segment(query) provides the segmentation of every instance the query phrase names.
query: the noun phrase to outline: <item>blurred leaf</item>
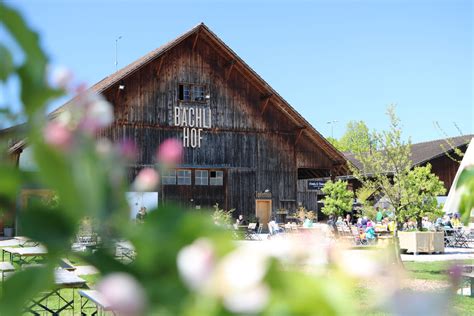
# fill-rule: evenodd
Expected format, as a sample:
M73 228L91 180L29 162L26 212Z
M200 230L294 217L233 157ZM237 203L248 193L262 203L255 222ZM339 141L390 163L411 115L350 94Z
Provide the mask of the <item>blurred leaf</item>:
M67 251L70 249L71 241L75 236L76 226L74 222L59 208L48 208L37 202L35 203L31 203L28 209L22 211L21 218L22 233L27 236L46 245L50 254L56 254L62 251Z
M462 186L471 181L474 181L474 168L472 167L471 167L463 170L460 175L456 185L456 188L458 188Z
M21 184L21 175L19 170L15 166L11 165L0 164L0 175L1 173L0 182L0 195L6 197L11 198L15 198L19 191L19 188Z
M25 270L16 272L4 282L2 296L0 299L0 315L21 315L24 308L31 298L32 298L40 292L52 287L54 280L52 268L44 267L33 267Z
M0 44L0 81L6 81L7 79L14 70L14 65L12 56L10 52L5 46Z

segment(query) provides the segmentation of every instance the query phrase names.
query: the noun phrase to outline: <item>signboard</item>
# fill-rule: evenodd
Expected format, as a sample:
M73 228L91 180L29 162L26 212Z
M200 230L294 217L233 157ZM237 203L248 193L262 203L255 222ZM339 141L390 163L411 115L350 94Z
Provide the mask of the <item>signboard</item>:
M317 180L308 180L307 185L307 189L310 190L320 190L324 187L325 181Z
M270 192L256 192L256 199L271 199L272 197L272 193Z
M173 116L173 125L176 126L182 127L183 134L182 139L183 147L201 148L203 136L203 129L211 129L211 119L212 115L210 107L196 106L175 106Z

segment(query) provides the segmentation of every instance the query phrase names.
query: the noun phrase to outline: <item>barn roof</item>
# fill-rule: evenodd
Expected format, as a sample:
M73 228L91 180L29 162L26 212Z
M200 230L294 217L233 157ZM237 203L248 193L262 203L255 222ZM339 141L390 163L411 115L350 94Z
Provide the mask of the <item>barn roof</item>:
M191 36L195 36L195 40L205 39L211 42L213 46L221 49L230 61L234 63L234 68L253 82L262 93L271 96L272 100L283 113L292 121L319 147L324 151L333 162L341 168L342 172L346 172L346 157L332 145L305 119L263 79L214 33L202 22L175 39L160 47L148 53L142 57L121 69L103 79L88 89L97 93L101 93L117 84L122 80L139 70L144 66L162 56ZM75 101L75 97L68 102L51 113L50 117L54 118L66 108Z
M411 149L411 155L412 167L420 166L428 162L433 159L437 158L451 152L456 148L458 148L467 145L474 136L474 135L466 135L448 138L440 139L412 144ZM356 159L353 153L349 152L344 152L344 156L355 166L360 169L362 167L360 162Z

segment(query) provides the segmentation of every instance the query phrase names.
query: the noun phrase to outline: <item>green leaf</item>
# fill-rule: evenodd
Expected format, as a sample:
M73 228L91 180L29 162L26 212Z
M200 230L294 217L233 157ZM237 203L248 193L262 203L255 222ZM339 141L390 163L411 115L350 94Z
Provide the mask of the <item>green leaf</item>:
M14 68L13 58L10 52L5 46L0 44L0 81L6 81L9 76L14 72L15 66Z
M456 188L458 188L462 186L471 181L474 181L474 167L470 167L463 170L460 175L456 185Z
M46 245L50 254L55 254L61 251L69 251L71 241L75 236L75 230L76 232L75 222L70 219L60 208L48 208L41 204L34 200L29 207L21 213L21 221L22 233L27 236Z
M0 299L0 315L22 315L22 312L29 300L39 293L51 287L54 281L53 273L52 269L45 267L36 267L16 272L4 282L2 296Z

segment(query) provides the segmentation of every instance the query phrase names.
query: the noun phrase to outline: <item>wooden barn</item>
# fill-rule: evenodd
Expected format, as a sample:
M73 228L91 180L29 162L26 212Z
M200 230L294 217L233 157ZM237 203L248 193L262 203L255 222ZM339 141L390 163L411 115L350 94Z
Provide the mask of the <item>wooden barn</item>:
M290 105L204 24L200 24L169 43L153 51L94 85L90 89L105 96L115 107L115 121L111 127L104 130L98 136L117 141L128 139L135 141L140 151L137 163L130 167L130 182L141 169L154 164L155 152L160 143L169 138L182 139L184 148L184 161L176 169L161 175L162 187L158 193L159 201L177 201L193 208L206 208L218 203L222 208L236 210L234 214L242 214L247 217L259 216L264 224L278 210L294 210L300 205L312 209L316 208L317 198L315 192L298 194L298 182L310 178L334 177L347 171L345 158Z

